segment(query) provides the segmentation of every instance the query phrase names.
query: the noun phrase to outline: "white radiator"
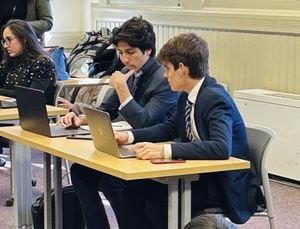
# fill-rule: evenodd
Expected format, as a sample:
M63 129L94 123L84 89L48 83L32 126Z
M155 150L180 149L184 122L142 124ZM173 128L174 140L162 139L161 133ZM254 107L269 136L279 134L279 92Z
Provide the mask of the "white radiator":
M161 24L155 24L154 22L153 26L156 34L156 42L157 50L158 50L172 37L181 33L195 32L200 31L200 28L196 28L185 26L180 26ZM96 19L96 30L98 30L102 27L106 27L110 29L111 30L116 27L120 26L124 21L118 20L102 20L98 19L97 21Z
M275 130L277 134L271 147L271 151L267 160L267 168L269 173L294 180L300 181L300 95L290 94L272 91L257 89L253 89L249 90L244 90L234 91L234 99L246 123L251 123L265 125Z

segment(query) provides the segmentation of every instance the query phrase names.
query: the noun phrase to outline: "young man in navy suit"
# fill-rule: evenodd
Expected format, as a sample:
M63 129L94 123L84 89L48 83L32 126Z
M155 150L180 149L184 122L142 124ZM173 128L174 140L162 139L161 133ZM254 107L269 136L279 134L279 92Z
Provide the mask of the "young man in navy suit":
M110 79L110 84L115 90L101 105L98 109L108 112L112 120L123 119L129 123L134 128L141 128L153 125L161 122L171 114L175 112L178 95L171 90L164 76L164 67L157 62L155 58L155 35L152 24L141 17L133 17L125 22L119 27L113 30L112 37L112 42L115 46L125 67L122 71L117 71L113 73ZM108 175L78 164L71 165L71 173L72 181L82 208L87 229L99 228L104 229L109 228L109 224L107 219L102 201L100 198L98 191L102 191L110 202L111 206L115 209L118 193L122 191L123 186L117 182L104 182ZM77 116L74 112L71 112L60 119L60 125L70 126L72 125L79 126L87 122L85 118Z
M222 160L227 159L231 156L243 159L250 160L245 126L241 116L233 100L223 87L213 78L209 76L208 58L209 54L207 43L194 33L182 34L171 39L161 48L158 58L166 69L165 74L172 91L182 91L177 104L177 113L164 123L130 132L119 132L115 136L119 144L136 143L133 147L138 158L143 160L171 158L176 159L199 160L203 159ZM204 208L221 207L226 215L235 223L245 223L255 211L258 204L264 205L264 200L253 169L247 170L201 174L200 179L192 183L192 217L197 216ZM167 211L168 201L167 186L150 180L140 180L138 181L122 181L127 185L120 197L120 213L129 229L147 228L166 229L168 216ZM158 142L169 141L176 138L181 142L159 145L148 142Z

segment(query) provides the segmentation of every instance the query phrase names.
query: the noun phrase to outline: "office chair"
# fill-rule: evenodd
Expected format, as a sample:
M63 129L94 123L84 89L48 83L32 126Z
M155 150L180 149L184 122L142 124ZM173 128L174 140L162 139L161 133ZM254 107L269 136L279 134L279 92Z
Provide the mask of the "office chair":
M275 224L273 206L269 179L267 170L266 169L266 159L268 155L270 146L273 140L276 135L275 131L269 128L263 126L257 125L247 125L247 134L250 151L255 168L258 175L260 179L260 183L265 197L266 203L266 208L264 211L255 213L254 216L266 216L269 218L270 228L275 229Z
M268 155L270 146L273 140L276 135L275 131L267 127L251 124L247 124L246 128L251 159L254 165L257 176L258 174L259 181L265 197L266 203L266 209L262 209L258 205L257 210L253 216L267 216L269 219L270 228L275 229L274 212L269 179L267 170L266 169L266 159ZM225 218L226 215L222 208L208 208L201 211L201 214L222 214Z

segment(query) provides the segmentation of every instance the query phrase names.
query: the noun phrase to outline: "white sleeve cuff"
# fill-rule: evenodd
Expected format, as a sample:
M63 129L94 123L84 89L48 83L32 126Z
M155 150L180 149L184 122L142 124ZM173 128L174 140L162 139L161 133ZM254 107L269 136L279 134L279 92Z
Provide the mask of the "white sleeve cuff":
M125 101L121 104L120 105L118 109L119 110L120 110L128 104L133 98L133 96L131 95L127 97Z
M132 144L134 141L134 136L132 132L130 131L126 131L126 132L128 135L128 140L127 144Z
M172 151L171 144L165 144L164 147L164 159L172 159Z

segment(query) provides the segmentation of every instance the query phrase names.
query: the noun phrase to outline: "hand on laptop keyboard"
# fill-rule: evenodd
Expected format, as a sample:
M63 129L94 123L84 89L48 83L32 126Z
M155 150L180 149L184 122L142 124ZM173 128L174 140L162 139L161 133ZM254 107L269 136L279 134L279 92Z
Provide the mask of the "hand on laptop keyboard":
M57 124L67 128L77 128L84 124L84 119L81 119L83 118L77 116L74 112L71 112L66 115L60 118Z

